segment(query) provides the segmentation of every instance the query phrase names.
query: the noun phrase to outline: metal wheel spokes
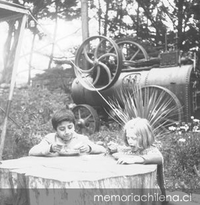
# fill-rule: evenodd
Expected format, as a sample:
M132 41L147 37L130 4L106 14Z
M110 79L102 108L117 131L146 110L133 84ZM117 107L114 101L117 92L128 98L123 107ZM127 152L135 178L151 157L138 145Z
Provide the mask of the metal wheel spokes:
M155 125L153 126L163 127L170 126L175 123L181 121L182 117L182 107L180 102L174 93L169 90L166 88L159 86L154 85L150 86L146 86L142 88L144 106L149 105L151 105L151 111L148 115L148 119L151 119L152 121ZM159 123L159 125L156 124ZM160 119L159 121L157 120Z
M110 39L103 36L94 36L85 40L79 48L76 54L75 61L75 72L76 76L80 82L86 89L95 91L96 90L103 90L108 88L112 86L117 80L120 74L123 62L122 58L122 54L116 43Z
M75 116L76 123L75 128L76 132L81 134L90 135L99 130L100 122L99 123L99 118L95 109L89 105L83 104L82 105L78 105L73 108L73 110L72 110Z
M146 61L150 58L149 57L146 51L140 44L135 42L134 39L130 38L126 38L116 41L116 42L122 52L123 55L124 65L128 65L134 62L141 62Z

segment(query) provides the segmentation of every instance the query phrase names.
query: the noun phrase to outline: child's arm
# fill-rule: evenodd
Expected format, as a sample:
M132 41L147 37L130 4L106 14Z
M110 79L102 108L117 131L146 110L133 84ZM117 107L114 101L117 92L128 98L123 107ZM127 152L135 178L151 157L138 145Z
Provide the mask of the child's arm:
M43 140L40 142L40 143L34 146L30 149L29 154L31 156L46 156L50 154L51 144L50 145L47 141Z
M85 143L89 148L88 153L95 154L106 153L106 149L101 145L96 144L88 139L85 141Z
M120 164L144 164L144 158L140 156L132 156L128 155L130 156L123 156L118 158L117 163Z
M142 156L144 159L144 164L162 164L163 162L163 157L160 151L155 147L152 149L144 155Z
M124 153L132 150L131 149L131 148L124 145L120 145L114 142L109 142L108 145L108 149L110 154L111 154L119 152Z
M94 154L106 153L106 149L101 145L96 144L90 140L89 139L88 137L83 135L83 136L80 137L80 143L78 143L75 147L75 149L79 149L82 153L83 152Z
M101 145L95 144L96 143L92 143L89 145L91 148L90 153L94 154L105 153L106 153L106 149Z
M58 155L56 151L55 153L54 150L52 148L53 143L52 139L55 137L50 134L46 136L45 137L39 144L38 144L34 146L30 149L29 154L31 156L53 156ZM52 140L52 143L49 142L49 138L51 142Z
M117 163L122 164L162 164L163 162L163 157L159 150L155 147L148 149L146 153L141 155L124 155L123 153L121 154L119 153L113 154L114 158L118 160Z

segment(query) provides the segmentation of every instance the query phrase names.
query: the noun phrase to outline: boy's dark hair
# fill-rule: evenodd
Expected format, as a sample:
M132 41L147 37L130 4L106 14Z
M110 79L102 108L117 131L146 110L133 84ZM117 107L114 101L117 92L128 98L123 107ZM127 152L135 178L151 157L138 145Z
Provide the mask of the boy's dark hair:
M74 125L75 123L75 117L72 111L68 109L64 108L64 109L59 110L55 112L52 118L52 125L55 130L57 130L57 126L63 121L68 121L73 123Z

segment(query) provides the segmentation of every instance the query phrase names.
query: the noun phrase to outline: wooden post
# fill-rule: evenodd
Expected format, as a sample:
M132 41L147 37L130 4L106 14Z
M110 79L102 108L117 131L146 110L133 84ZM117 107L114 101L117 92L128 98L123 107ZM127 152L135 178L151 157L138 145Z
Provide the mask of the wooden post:
M82 27L82 41L85 41L89 36L88 21L88 1L86 0L81 0L81 11ZM83 68L87 70L89 65L88 66L88 62L84 57L83 60L83 66L84 64ZM88 49L90 48L86 47L87 50L90 50Z
M25 26L27 19L27 15L24 14L22 18L22 21L19 33L19 39L16 50L15 55L13 68L12 73L11 83L10 88L9 95L7 103L7 107L6 108L4 122L2 130L1 138L0 149L0 160L2 160L2 158L4 146L5 139L7 126L8 119L11 103L12 98L15 85L16 76L17 72L17 68L19 59L20 50L23 38L23 34L24 32Z
M51 67L54 55L54 51L55 47L56 38L58 23L58 13L57 15L58 11L58 6L56 2L56 10L55 15L56 13L55 23L53 36L52 43L51 52L49 62L48 69L51 69Z
M89 37L89 33L88 22L88 1L86 0L81 0L81 11L82 27L82 39L83 41Z
M168 45L166 44L168 44L167 39L167 31L165 34L165 51L166 53L168 49Z
M33 51L34 53L33 48L34 50L34 46L36 34L34 32L33 36L31 48L31 51L29 60L29 64L28 77L28 85L31 85L31 77L32 63Z

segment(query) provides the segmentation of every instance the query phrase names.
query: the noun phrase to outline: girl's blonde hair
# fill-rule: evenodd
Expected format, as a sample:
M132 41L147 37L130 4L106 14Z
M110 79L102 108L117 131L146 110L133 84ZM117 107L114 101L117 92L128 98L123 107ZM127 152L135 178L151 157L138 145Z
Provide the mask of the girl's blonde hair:
M138 148L141 150L143 150L149 147L154 143L155 139L154 135L153 130L148 120L144 118L136 117L138 118L134 118L127 122L124 127L124 140L127 146L128 144L126 133L126 130L131 129L133 134L137 136L138 138Z

